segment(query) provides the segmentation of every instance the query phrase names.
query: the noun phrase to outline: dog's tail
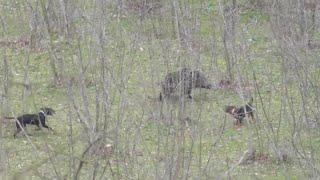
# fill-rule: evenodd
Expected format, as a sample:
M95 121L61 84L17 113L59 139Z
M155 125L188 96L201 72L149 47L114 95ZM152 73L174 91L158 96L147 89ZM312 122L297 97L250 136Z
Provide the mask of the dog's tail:
M253 97L252 96L249 102L247 103L251 105L253 104Z
M254 111L255 109L254 105L253 104L253 97L251 97L250 101L245 105L248 106L250 109L250 111Z
M247 104L253 109L254 109L253 101L254 101L252 96L250 100Z
M161 101L163 100L163 98L161 94L161 92L159 96L160 97L154 97L148 96L147 95L148 99L152 100Z
M4 116L3 119L17 119L14 117L10 117Z

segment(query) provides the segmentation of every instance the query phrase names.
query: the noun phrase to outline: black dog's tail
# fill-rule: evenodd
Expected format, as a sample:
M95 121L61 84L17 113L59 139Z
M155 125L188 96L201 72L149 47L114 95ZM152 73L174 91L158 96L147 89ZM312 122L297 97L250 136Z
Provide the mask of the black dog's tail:
M2 118L7 119L17 119L14 117L9 117L5 116Z

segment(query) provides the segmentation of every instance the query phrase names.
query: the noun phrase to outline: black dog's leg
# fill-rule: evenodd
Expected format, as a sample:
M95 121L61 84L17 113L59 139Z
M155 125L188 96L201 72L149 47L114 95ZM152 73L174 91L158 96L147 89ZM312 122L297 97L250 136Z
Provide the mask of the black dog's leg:
M19 128L19 130L18 128L14 134L14 138L16 138L17 134L19 134L21 132L21 128Z
M162 101L163 99L162 93L160 93L159 96L159 100Z
M242 124L242 120L240 119L236 119L236 124L237 126L241 126Z
M187 95L188 93L188 98L191 99L192 99L191 92L193 91L189 90L188 89Z
M36 124L37 128L36 130L41 130L41 128L39 124Z
M21 129L26 127L26 124L25 123L21 123L19 120L19 124L17 121L16 124L17 129L16 132L14 134L14 138L16 138L16 136L24 129ZM27 133L26 130L25 133Z
M50 127L49 127L45 124L44 123L43 127L48 129L52 131L52 132L56 132Z
M249 114L249 115L251 118L251 123L254 123L255 121L254 116L252 110Z
M16 122L16 127L17 129L15 133L14 134L14 138L16 138L17 134L19 134L21 131L22 130L20 126L21 126L23 125L19 122Z

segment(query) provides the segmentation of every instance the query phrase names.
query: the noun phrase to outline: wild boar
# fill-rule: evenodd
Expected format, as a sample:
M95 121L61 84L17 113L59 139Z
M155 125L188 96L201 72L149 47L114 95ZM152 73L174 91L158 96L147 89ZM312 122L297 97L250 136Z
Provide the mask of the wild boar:
M212 85L208 83L208 81L204 74L199 71L190 69L188 68L184 68L180 70L166 74L164 81L161 82L162 91L161 92L159 98L161 100L165 97L169 97L176 92L178 92L182 94L188 95L188 98L192 99L191 93L193 88L202 88L209 89L213 86Z

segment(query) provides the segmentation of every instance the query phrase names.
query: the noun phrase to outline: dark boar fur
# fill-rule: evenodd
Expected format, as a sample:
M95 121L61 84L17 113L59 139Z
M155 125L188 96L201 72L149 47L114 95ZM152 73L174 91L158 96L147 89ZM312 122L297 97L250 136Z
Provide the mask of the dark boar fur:
M208 83L208 81L204 74L199 71L195 70L192 70L188 68L184 68L178 71L174 72L172 72L167 74L164 81L161 82L162 90L160 94L160 99L161 101L164 97L168 97L172 95L173 93L178 92L179 92L181 88L181 94L185 94L188 95L188 98L192 99L191 93L193 88L204 88L209 89L213 86L212 85Z

